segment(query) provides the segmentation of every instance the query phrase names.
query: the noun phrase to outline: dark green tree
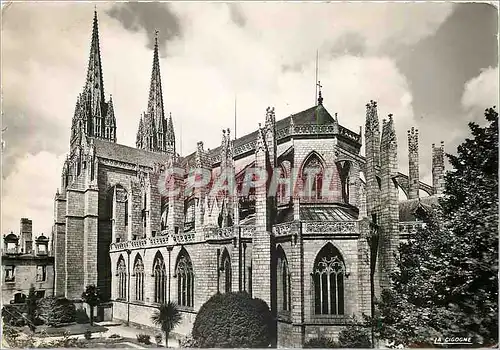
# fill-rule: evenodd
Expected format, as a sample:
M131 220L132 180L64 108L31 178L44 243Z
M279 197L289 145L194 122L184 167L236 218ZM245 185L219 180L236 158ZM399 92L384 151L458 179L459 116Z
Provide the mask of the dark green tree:
M354 318L354 322L350 324L344 329L339 333L338 343L339 347L344 348L371 348L371 343L369 330L368 328L358 324Z
M182 319L182 316L176 304L170 301L164 304L163 304L155 311L151 317L153 323L161 328L165 335L165 344L168 348L168 338L171 331L178 325L179 325Z
M498 343L498 113L491 107L485 111L487 126L480 126L475 123L469 123L472 136L458 146L456 155L447 155L453 169L446 174L445 196L440 200L440 206L422 218L426 225L408 242L400 246L399 271L393 274L392 288L384 291L378 304L378 313L372 321L376 324L380 338L406 345L431 345L433 337L471 337L475 344L489 345Z
M192 335L198 346L205 348L265 348L269 346L273 340L274 334L274 327L272 315L266 302L261 299L253 298L246 292L233 292L222 294L218 293L212 296L200 309L193 324Z
M98 290L95 285L88 285L85 290L82 294L82 297L83 301L89 305L90 313L90 325L93 326L94 310L94 308L100 304L100 297L98 291Z

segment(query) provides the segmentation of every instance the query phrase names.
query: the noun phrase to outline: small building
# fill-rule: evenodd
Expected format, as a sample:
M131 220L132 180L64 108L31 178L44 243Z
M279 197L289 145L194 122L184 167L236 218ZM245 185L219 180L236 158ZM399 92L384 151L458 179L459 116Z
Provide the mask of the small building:
M30 287L35 287L36 295L40 298L53 295L54 285L54 259L49 248L49 238L42 234L34 240L35 245L33 248L32 220L25 218L21 218L21 228L19 236L13 233L3 236L2 255L2 268L3 272L2 281L2 300L3 304L10 304L23 303L28 295Z

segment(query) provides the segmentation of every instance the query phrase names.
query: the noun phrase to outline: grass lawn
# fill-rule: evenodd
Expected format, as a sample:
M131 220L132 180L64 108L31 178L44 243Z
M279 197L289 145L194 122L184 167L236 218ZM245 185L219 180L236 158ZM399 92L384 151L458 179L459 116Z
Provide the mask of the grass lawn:
M88 329L93 333L98 333L103 332L101 333L107 332L108 328L101 326L93 325L95 326L90 326L90 324L73 324L60 327L54 327L43 325L37 327L36 331L36 335L40 337L49 336L62 336L66 334L73 335L79 335L84 334Z

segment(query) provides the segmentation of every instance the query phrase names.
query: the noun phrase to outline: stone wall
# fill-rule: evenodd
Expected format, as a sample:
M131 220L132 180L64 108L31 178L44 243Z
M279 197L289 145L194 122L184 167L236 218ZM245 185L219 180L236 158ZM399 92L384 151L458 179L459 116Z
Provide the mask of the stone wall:
M9 304L11 300L14 300L14 295L18 293L22 293L28 296L30 287L34 287L36 291L45 291L45 296L50 296L54 294L54 263L53 258L49 257L23 256L16 258L8 257L4 256L2 259L2 270L7 266L15 266L14 270L15 280L12 282L7 282L2 279L2 304ZM46 277L45 281L37 282L36 278L37 274L37 266L46 266Z

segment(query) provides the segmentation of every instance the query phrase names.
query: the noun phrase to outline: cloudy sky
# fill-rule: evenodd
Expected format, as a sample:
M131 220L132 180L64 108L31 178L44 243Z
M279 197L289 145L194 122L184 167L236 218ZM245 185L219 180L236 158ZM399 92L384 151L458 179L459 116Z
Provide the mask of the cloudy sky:
M413 125L420 130L421 177L430 182L431 144L444 140L449 153L468 135L467 121L482 121L482 113L487 106L498 105L497 10L488 4L415 3L229 3L97 3L105 92L113 95L119 143L134 146L140 113L146 108L152 61L152 45L155 28L159 30L164 101L166 109L173 115L178 147L184 155L194 151L197 141L202 140L209 149L219 145L221 128L234 128L234 99L237 94L238 136L253 131L264 118L266 106L275 106L278 120L312 106L315 98L315 57L319 49L319 78L323 87L324 105L332 114L337 112L340 123L356 131L364 124L365 104L371 99L378 100L380 116L393 113L398 134L400 170L407 170L407 149L406 130ZM76 3L16 3L2 6L2 115L4 148L2 170L2 233L19 230L19 218L32 217L35 235L50 232L53 219L53 196L60 183L60 170L69 145L69 134L76 98L85 81L94 4Z

